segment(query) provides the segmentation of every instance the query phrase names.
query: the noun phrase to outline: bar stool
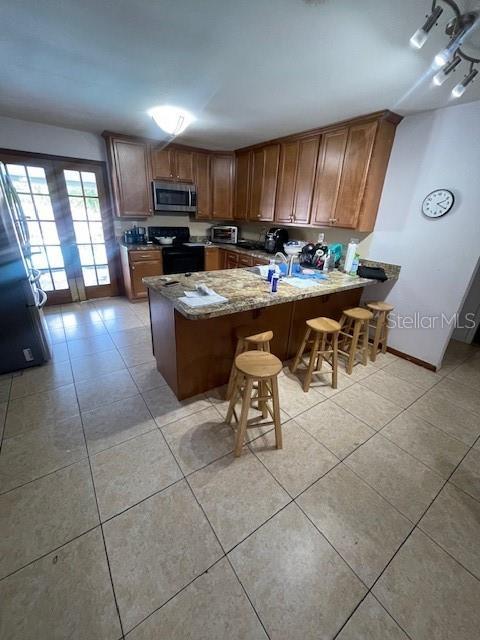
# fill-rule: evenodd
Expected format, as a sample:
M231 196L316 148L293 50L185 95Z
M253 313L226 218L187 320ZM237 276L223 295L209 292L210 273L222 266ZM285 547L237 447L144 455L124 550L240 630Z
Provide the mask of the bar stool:
M235 456L240 456L244 442L247 427L248 413L253 400L261 404L272 417L275 429L276 449L282 449L282 438L277 375L282 371L282 362L273 354L263 351L244 351L235 358L235 366L234 387L226 417L226 423L230 425L233 415L237 423L237 429L235 447ZM238 398L242 399L240 419L236 416L235 407ZM258 382L258 396L252 397L254 382ZM271 400L272 407L268 406Z
M312 375L322 373L322 368L324 359L330 366L330 370L325 371L332 374L332 388L337 388L338 339L341 326L337 321L324 317L319 317L306 321L307 329L290 371L294 374L301 360L306 365L307 369L303 385L304 392L307 392L311 383ZM303 357L304 352L308 344L311 344L310 358L307 364ZM314 337L310 338L311 332L314 332Z
M351 374L355 363L358 351L361 357L362 364L366 366L368 361L368 337L369 321L373 319L373 314L369 310L360 307L356 307L343 311L340 321L341 327L340 336L342 336L339 342L339 353L347 357L346 373ZM348 351L346 349L350 340L350 347Z
M371 302L366 305L369 310L373 312L373 322L368 325L374 329L374 334L373 343L370 352L370 358L372 362L374 362L379 351L379 346L381 343L381 352L386 353L388 334L388 317L390 312L394 309L393 305L380 301L374 301L376 302Z
M226 399L230 399L232 395L235 375L235 358L241 353L250 350L256 350L270 352L270 342L273 338L273 331L267 331L252 335L247 335L251 331L251 327L239 327L236 331L237 343L234 358L232 365L226 393Z

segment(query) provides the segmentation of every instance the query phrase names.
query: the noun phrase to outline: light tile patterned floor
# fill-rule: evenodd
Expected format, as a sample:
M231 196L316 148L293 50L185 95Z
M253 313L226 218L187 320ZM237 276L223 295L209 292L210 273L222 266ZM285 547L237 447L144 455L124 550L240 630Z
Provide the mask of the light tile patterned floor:
M472 640L478 636L480 616L480 350L457 343L450 344L443 368L435 374L388 354L346 376L343 370L337 391L318 379L309 394L304 394L297 378L285 370L279 379L285 449L276 451L270 425L253 429L241 459L233 459L233 432L222 422L226 407L222 389L179 403L155 368L150 345L147 306L116 298L46 310L53 341L54 360L44 367L0 378L0 427L3 437L0 459L0 596L0 637L12 640L92 639L131 640L284 640Z

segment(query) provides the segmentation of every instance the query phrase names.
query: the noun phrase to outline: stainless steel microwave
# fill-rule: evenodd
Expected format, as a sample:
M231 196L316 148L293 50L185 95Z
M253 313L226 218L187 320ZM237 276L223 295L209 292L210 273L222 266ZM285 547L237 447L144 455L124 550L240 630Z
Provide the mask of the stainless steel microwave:
M166 213L187 212L196 212L196 190L195 185L186 183L177 183L165 181L154 180L152 184L153 190L153 199L155 211Z

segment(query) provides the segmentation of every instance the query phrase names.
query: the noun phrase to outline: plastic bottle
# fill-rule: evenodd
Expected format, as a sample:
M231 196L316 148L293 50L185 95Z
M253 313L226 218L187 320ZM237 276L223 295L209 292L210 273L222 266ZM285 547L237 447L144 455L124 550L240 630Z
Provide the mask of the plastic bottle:
M359 265L360 255L356 252L354 259L353 258L351 269L349 273L352 276L356 276Z
M273 273L272 275L271 282L271 287L270 292L272 293L276 293L278 288L278 285L279 277L277 273Z
M274 259L270 259L269 266L267 274L267 279L269 283L270 281L271 283L273 274L276 272L276 266L275 261Z
M344 265L344 273L350 273L352 266L353 260L354 260L358 244L358 240L353 238L349 242L347 249Z

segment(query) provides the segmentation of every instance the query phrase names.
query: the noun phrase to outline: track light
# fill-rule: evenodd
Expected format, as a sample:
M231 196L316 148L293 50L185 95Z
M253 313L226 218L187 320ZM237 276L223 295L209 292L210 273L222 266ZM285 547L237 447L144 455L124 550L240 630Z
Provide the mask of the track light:
M453 88L451 94L453 98L457 98L461 97L464 93L467 87L474 79L478 73L478 70L473 68L473 65L472 65L468 74L464 78L464 79Z
M419 49L422 47L427 39L429 33L444 10L439 6L434 6L431 14L428 16L426 21L423 26L416 31L410 39L410 43L412 47Z
M434 76L433 81L435 85L440 86L444 83L448 76L448 74L452 72L461 61L460 57L456 55L451 61Z

